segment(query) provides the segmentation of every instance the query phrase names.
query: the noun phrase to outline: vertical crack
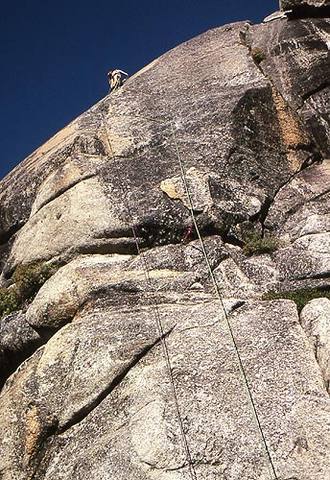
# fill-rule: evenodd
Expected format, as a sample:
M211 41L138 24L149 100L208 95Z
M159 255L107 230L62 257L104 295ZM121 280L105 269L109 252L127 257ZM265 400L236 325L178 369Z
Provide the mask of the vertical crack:
M262 67L262 63L264 59L261 51L259 56L254 55L252 45L253 41L248 39L248 35L251 31L249 24L245 24L245 29L240 31L240 35L241 43L247 48L248 52L254 63L263 76L269 83L272 90L274 104L278 117L279 127L281 130L281 136L287 155L288 160L295 169L294 173L282 184L277 189L272 196L266 199L258 215L258 219L262 227L262 235L264 238L265 230L265 221L278 193L287 185L301 172L315 163L319 163L323 161L322 155L318 149L314 138L312 138L304 121L298 113L291 108L284 98L282 94L276 87L271 77L266 73ZM307 154L307 159L299 166L299 160L294 157L300 152Z
M260 51L259 55L254 55L252 45L254 39L248 39L248 33L251 33L250 25L246 24L245 31L240 32L241 43L247 48L248 52L254 63L260 72L269 83L271 87L273 96L274 103L277 113L283 144L287 152L288 160L295 164L298 161L294 158L296 153L302 152L307 154L307 158L298 170L300 171L308 167L314 163L323 161L323 157L318 147L315 139L309 130L304 119L300 116L298 111L293 110L275 85L271 77L264 70L261 63L265 60L264 53ZM326 87L322 84L322 89ZM328 81L324 82L328 85Z

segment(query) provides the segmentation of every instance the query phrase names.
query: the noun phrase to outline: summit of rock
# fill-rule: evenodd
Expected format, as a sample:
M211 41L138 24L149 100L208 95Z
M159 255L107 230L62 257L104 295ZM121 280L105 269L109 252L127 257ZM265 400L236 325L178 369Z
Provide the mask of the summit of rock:
M303 15L310 16L308 15L315 16L325 16L325 15L329 16L330 8L330 0L280 0L280 5L282 10L287 11L291 10L294 14Z

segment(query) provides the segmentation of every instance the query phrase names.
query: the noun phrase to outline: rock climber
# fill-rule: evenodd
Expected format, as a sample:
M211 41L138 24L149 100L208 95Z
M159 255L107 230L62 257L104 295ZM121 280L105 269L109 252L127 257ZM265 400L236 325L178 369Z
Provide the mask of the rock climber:
M110 92L116 91L119 87L120 88L127 79L128 75L127 73L121 70L117 69L113 70L108 71L108 80L110 88Z

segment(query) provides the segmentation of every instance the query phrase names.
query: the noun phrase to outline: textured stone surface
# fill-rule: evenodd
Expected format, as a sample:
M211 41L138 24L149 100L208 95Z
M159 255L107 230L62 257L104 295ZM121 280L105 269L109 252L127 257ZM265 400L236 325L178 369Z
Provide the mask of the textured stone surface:
M284 19L276 20L268 24L251 27L249 40L253 49L260 49L263 53L263 59L260 64L260 68L272 83L276 91L278 107L280 108L282 121L281 126L286 145L290 151L295 144L300 150L302 146L293 123L288 117L288 112L294 112L296 121L301 120L314 140L308 149L315 152L315 146L326 157L330 158L329 99L329 89L328 74L330 66L329 56L330 42L330 18L319 18L314 20L296 20L288 21Z
M41 287L34 300L0 322L0 356L3 387L0 394L0 477L4 480L187 480L193 477L189 468L195 470L198 480L271 480L325 480L330 470L329 439L329 300L312 300L299 315L295 304L289 300L263 301L263 294L276 291L330 287L329 192L330 127L327 80L329 71L329 20L321 18L302 19L275 18L259 26L241 22L212 30L170 51L130 78L120 90L106 97L37 150L0 183L0 284L9 287L15 267L38 260L52 260L62 267ZM251 402L254 406L269 453L269 459ZM197 234L191 212L195 215L201 238Z
M157 339L158 335L152 308L135 306L122 311L103 300L92 308L88 307L69 325L56 334L28 363L26 368L13 377L2 394L1 425L8 427L1 434L2 447L1 468L5 478L26 478L37 468L44 479L95 478L155 478L190 478L185 463L177 415L166 368ZM217 303L202 296L198 299L187 297L176 304L173 300L158 307L171 356L181 411L198 478L208 479L223 474L230 478L268 479L269 475L266 456L246 396L236 394L244 390L235 355ZM294 304L280 301L271 304L263 303L246 306L234 313L231 320L262 422L279 474L307 478L324 479L327 471L323 450L329 434L329 407L320 372L299 323ZM18 404L24 413L23 418L12 415Z
M293 9L294 10L298 8L309 7L319 8L322 7L329 7L330 5L330 1L328 0L280 0L280 4L282 9L285 10Z
M5 380L10 374L14 372L17 367L43 343L42 338L37 331L32 328L26 320L25 315L21 312L16 312L0 320L0 386L2 386Z
M330 393L330 301L325 298L321 299L314 299L306 305L301 313L301 322L302 326L306 332L314 351L315 355L320 367L324 380L324 381L329 393Z
M317 234L330 231L329 214L330 160L325 160L321 165L314 165L304 170L295 176L295 178L281 189L276 196L269 210L265 223L266 227L270 230L277 233L284 240L293 241L302 236L310 234Z
M320 234L306 235L296 241L288 247L279 250L276 254L276 262L280 272L281 280L304 280L310 278L324 278L327 283L330 275L330 233L322 233Z
M10 199L26 186L27 171L34 188L21 213L6 209L6 225L3 235L18 224L27 222L14 238L8 263L10 269L19 263L59 256L73 256L75 252L90 253L122 253L130 242L130 232L127 228L128 206L142 243L149 246L156 243L179 241L191 221L186 201L180 201L164 193L164 182L181 182L179 156L183 160L188 177L192 171L198 220L203 229L226 229L230 225L258 215L266 199L272 196L304 163L311 142L307 131L290 112L283 117L271 84L255 64L242 38L249 28L247 23L239 23L219 29L215 29L173 50L126 82L124 89L101 102L73 123L75 129L88 132L92 138L98 138L99 160L93 158L97 151L79 144L79 161L72 161L74 140L69 136L66 142L70 157L64 157L61 150L57 153L61 164L48 162L41 153L26 161L2 183L3 205L15 203ZM289 120L294 127L294 138L288 140L278 125ZM169 85L163 80L171 69L174 81ZM290 155L281 148L283 142L290 142ZM26 222L26 210L30 202L32 215ZM146 92L152 92L152 102L145 100ZM83 178L94 174L96 167L97 175L90 178ZM298 143L300 151L294 151ZM27 242L32 248L25 249ZM149 168L156 163L158 168Z

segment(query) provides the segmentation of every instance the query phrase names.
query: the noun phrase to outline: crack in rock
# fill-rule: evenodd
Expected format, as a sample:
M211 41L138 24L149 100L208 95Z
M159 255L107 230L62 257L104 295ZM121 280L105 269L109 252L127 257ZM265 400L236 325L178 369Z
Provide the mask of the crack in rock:
M63 434L73 427L78 425L109 396L112 392L125 378L131 370L133 368L156 346L172 333L175 327L175 324L174 326L153 342L145 346L140 352L135 355L131 361L111 382L93 401L74 414L70 420L56 430L59 435Z
M303 101L305 102L311 97L316 94L321 92L326 89L330 87L330 82L327 80L325 81L315 88L304 94L302 96Z
M80 183L95 177L97 177L97 173L90 173L74 181L68 185L60 189L52 195L46 200L38 205L37 208L33 208L33 205L31 211L30 218L52 202L73 188Z
M108 386L99 393L96 398L79 410L64 424L60 426L58 417L53 418L52 423L46 426L46 430L39 432L40 441L33 447L33 455L29 460L29 470L31 474L28 478L32 480L39 478L40 468L44 471L45 457L49 452L56 438L66 433L72 428L76 427L90 415L94 410L98 408L101 404L126 377L129 373L152 349L158 345L170 335L177 325L174 325L161 336L151 343L144 346L140 351L136 353L128 364L113 379ZM153 402L149 402L140 409L132 415L137 415L144 407ZM124 423L119 429L125 427Z

